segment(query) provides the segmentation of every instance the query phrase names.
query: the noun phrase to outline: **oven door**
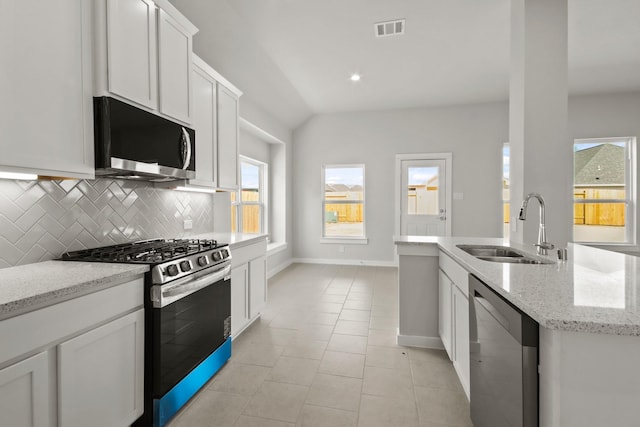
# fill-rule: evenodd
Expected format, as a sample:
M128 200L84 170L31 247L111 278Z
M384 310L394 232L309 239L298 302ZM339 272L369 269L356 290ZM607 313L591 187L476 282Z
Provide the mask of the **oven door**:
M160 399L218 349L227 342L230 334L230 263L224 263L198 273L164 285L152 287L153 312L152 317L152 353L153 399Z

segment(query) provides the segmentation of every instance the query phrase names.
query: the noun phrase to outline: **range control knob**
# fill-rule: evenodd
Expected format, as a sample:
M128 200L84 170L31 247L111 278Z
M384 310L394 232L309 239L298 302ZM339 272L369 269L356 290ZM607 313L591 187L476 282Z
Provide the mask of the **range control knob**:
M173 264L170 264L166 269L166 274L170 276L175 276L179 274L179 270L177 265Z
M218 252L214 252L212 253L212 257L214 261L220 261L222 258L221 254L218 250Z
M187 272L191 270L191 266L190 262L185 260L185 261L180 262L180 267L183 272Z
M199 266L203 267L207 265L208 263L207 257L205 256L201 256L197 258L197 262Z
M229 256L229 251L227 249L223 249L225 250L222 250L222 254L223 258L229 258L230 254Z

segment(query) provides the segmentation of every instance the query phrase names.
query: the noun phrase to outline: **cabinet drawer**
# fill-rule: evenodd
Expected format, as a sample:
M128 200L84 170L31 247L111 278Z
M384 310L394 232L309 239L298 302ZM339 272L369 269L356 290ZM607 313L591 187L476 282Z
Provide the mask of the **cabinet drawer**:
M456 262L449 256L442 251L440 251L439 256L439 267L453 282L461 291L465 296L468 296L468 272Z
M143 278L141 278L73 299L1 321L0 322L0 342L9 344L0 346L0 365L4 362L51 344L100 324L143 305ZM31 331L27 335L24 331Z
M258 258L265 255L267 247L266 238L246 245L237 247L233 244L230 249L232 257L231 263L233 268L246 263L253 259Z

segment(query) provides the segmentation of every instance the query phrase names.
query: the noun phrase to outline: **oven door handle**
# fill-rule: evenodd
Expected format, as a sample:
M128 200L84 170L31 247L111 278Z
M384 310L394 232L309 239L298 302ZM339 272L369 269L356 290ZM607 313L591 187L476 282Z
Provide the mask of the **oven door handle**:
M162 308L195 292L214 284L221 280L225 280L229 278L232 265L228 264L225 266L215 270L201 277L169 287L153 286L151 290L151 297L154 308Z

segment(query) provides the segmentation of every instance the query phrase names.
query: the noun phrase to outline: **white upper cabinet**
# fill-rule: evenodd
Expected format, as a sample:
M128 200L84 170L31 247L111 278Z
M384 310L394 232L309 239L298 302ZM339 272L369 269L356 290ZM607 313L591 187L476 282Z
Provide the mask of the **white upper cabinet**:
M77 178L94 178L93 138L91 44L91 2L80 0L39 1L23 0L0 2L0 93L0 170Z
M106 0L106 31L108 91L145 106L153 109L157 108L156 6L151 0Z
M196 180L190 180L190 184L215 187L217 179L215 167L217 160L216 114L217 110L217 83L211 72L211 68L194 54L194 60L192 78L194 107L193 124L196 134Z
M160 100L160 112L188 123L192 123L191 71L192 67L192 39L193 33L186 28L176 19L163 10L159 10L158 21L159 82Z
M187 124L191 124L193 106L191 88L192 39L197 30L180 12L166 0L99 0L96 5L95 33L96 37L95 50L96 77L95 91L96 95L114 95Z
M238 179L237 175L239 158L238 145L238 100L242 93L201 59L194 54L193 59L192 83L193 105L193 126L196 131L196 179L188 181L190 186L220 188L234 190L238 188Z
M238 122L239 109L238 98L234 92L218 84L218 187L225 189L237 189L239 185L238 180L239 138L239 120Z

